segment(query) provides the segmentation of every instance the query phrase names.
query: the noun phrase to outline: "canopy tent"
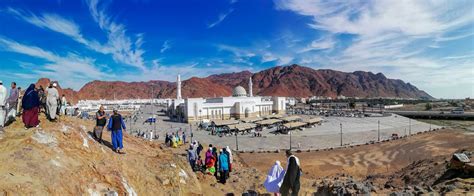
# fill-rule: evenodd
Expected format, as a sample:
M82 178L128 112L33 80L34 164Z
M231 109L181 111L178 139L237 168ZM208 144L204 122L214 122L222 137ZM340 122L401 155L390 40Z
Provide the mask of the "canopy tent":
M264 119L278 119L283 117L283 116L279 114L274 114L276 115L271 115L263 116Z
M318 123L322 121L322 118L318 117L314 118L312 118L303 120L304 123L309 124L314 124Z
M256 124L265 126L270 125L277 123L282 122L281 120L277 119L266 119L268 120L264 120L256 122Z
M242 123L238 124L228 125L228 126L230 130L234 130L243 131L255 128L256 126L256 124L250 123Z
M237 124L240 122L236 120L213 120L212 123L216 126L223 126L228 125Z
M288 117L283 117L279 119L286 122L297 121L301 119L301 117L297 116L286 116Z
M259 121L264 119L260 117L247 117L249 118L245 118L239 119L243 122L248 123Z
M284 124L283 125L284 127L289 128L296 128L306 125L306 123L302 122L292 122Z

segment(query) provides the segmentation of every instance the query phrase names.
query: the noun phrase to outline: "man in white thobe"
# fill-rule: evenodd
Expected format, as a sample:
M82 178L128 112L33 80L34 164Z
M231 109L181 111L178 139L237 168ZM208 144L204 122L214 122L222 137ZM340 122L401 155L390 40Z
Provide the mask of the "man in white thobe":
M47 107L48 113L50 120L55 120L56 118L57 111L58 107L59 94L57 88L56 90L57 85L58 84L54 83L47 89Z
M65 95L63 93L61 100L61 107L60 111L61 115L65 115L66 112L67 102Z
M7 89L3 86L3 82L1 80L0 82L0 127L4 127L5 119L6 121L7 107L7 101L8 93Z

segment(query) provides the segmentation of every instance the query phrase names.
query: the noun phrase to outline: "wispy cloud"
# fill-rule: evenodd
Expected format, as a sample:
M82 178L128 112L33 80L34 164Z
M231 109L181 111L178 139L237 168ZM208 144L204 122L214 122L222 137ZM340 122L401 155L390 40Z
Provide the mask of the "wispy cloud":
M342 35L353 36L353 40L349 42L335 39L310 43L309 47L303 49L301 53L310 52L313 45L315 49L331 48L339 41L344 42L345 47L335 53L325 57L321 56L317 58L312 57L304 58L307 64L317 64L346 71L367 70L384 72L391 77L401 78L424 87L426 82L430 81L431 86L425 89L434 89L448 78L452 81L460 77L466 77L461 80L473 78L472 68L466 70L467 66L459 66L454 61L444 61L442 57L425 55L428 50L441 47L440 42L457 40L472 36L472 31L462 31L456 34L451 33L470 26L474 23L474 14L472 14L472 1L420 1L398 0L374 1L335 1L313 0L304 1L292 0L275 0L276 10L289 10L304 16L309 16L312 20L308 25L319 33L324 33L334 36ZM447 66L456 73L463 69L467 74L457 75L449 74L445 71ZM454 81L450 85L455 86ZM445 73L443 77L441 73Z
M163 44L161 48L160 53L164 53L166 51L171 48L171 44L169 40L166 40Z
M95 40L85 38L81 32L80 27L74 21L67 19L55 14L45 13L38 15L22 10L11 8L5 10L19 19L41 28L46 29L63 34L84 45L91 50L104 54L111 54L113 58L116 62L136 67L142 70L145 69L144 61L141 55L145 52L140 48L143 43L143 34L137 34L134 39L126 35L126 31L125 26L114 22L107 16L103 10L99 10L97 6L99 2L95 0L90 1L88 1L89 9L94 19L99 25L102 30L107 34L108 39L107 43L102 44Z
M35 46L22 44L4 37L0 37L0 50L2 50L25 55L46 61L46 63L38 65L34 68L33 72L36 77L38 76L49 77L53 79L59 80L68 86L78 88L84 83L92 79L106 78L113 75L107 75L104 71L98 70L94 59L81 57L73 53L69 53L62 56ZM30 74L24 74L22 75L17 75L23 78L29 78Z
M231 9L230 10L224 13L220 14L217 20L218 21L216 21L212 23L208 24L207 28L209 29L214 27L218 25L225 20L226 17L234 11L235 10Z
M107 15L104 9L99 8L99 0L87 0L88 7L91 14L94 20L99 26L106 34L108 38L107 47L110 53L112 53L114 60L133 66L142 70L143 72L146 68L142 55L146 52L141 48L143 43L143 34L138 34L133 37L129 37L126 33L127 31L124 25L117 23L111 19L111 17Z

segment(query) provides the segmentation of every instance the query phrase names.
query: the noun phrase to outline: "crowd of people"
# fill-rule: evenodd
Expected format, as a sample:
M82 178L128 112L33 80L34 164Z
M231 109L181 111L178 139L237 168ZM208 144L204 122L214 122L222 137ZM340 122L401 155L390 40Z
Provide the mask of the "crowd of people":
M21 116L26 129L34 127L39 127L40 122L38 117L40 112L44 112L50 121L55 121L58 119L58 115L66 115L67 100L64 94L60 99L56 83L51 83L45 91L41 85L37 89L35 84L31 84L23 93L14 81L12 82L10 91L9 93L1 80L0 82L0 127L3 127L13 122L17 116Z

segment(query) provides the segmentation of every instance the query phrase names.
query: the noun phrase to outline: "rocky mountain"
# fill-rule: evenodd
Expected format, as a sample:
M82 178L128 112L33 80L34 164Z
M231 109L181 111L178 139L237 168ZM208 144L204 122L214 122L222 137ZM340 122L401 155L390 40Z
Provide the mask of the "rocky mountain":
M248 90L248 79L252 76L254 95L302 97L319 96L335 97L339 95L343 95L347 97L359 97L363 98L372 97L390 97L413 98L421 98L432 99L430 95L414 86L401 80L387 78L381 73L375 74L371 72L358 71L350 73L326 69L317 70L307 67L296 65L289 66L278 66L255 73L247 71L232 73L228 73L213 75L203 78L193 77L187 80L182 81L182 93L183 97L207 97L230 96L234 86L240 85ZM161 98L174 98L176 95L176 82L161 81L138 82L104 81L93 81L88 83L77 92L67 89L63 90L66 96L71 96L72 100L89 99L104 99L145 98L149 98L153 96ZM39 83L43 83L47 84L48 79L40 79Z

